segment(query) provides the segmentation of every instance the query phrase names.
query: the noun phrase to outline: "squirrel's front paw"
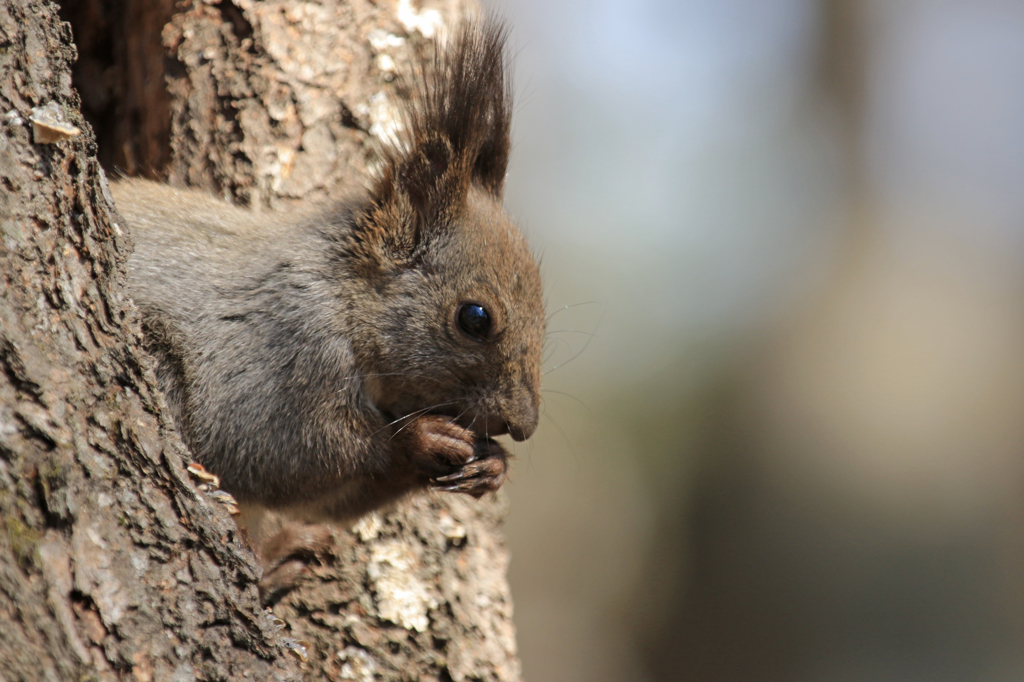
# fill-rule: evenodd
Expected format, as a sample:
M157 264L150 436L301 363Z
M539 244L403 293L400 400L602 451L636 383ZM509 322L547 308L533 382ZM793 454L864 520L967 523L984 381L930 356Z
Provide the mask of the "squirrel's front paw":
M505 478L508 466L507 461L507 454L503 447L495 441L489 439L485 441L476 441L476 458L460 467L453 473L431 479L431 486L439 490L466 493L478 498L487 492L496 491L502 484Z
M475 434L444 417L430 415L418 419L409 428L413 429L414 448L428 477L430 486L440 490L464 493L479 497L487 492L498 490L505 478L507 467L507 454L502 446L491 439L479 440Z
M417 418L404 429L404 437L412 455L427 478L442 476L476 459L475 438L473 432L442 416L428 415Z

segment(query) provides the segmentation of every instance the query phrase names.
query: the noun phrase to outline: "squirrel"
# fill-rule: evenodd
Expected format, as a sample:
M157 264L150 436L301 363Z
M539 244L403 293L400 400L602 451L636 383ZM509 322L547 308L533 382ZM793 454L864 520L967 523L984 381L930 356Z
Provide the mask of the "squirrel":
M511 86L506 70L507 29L498 21L464 24L416 70L401 143L382 151L382 168L354 198L298 216L271 212L255 213L201 193L130 178L111 183L116 207L131 229L136 248L129 260L128 288L140 311L146 348L157 360L157 376L175 422L196 461L218 477L242 508L271 510L303 522L350 521L417 490L429 488L477 496L498 489L506 475L509 454L493 437L508 433L516 442L529 438L537 426L545 316L539 267L525 240L503 208L502 199L510 148Z

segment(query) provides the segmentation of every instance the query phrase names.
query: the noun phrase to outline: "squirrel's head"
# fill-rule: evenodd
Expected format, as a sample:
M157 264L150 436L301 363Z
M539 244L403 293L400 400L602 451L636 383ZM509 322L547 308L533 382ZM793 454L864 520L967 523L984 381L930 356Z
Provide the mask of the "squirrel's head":
M388 154L383 173L370 190L370 200L356 216L355 226L344 248L347 262L364 286L360 299L368 304L352 311L360 337L360 362L367 375L367 394L378 408L394 419L421 412L448 415L485 437L507 433L519 441L531 436L538 422L541 353L545 324L539 269L522 236L502 208L502 195L510 144L511 94L505 71L505 28L491 21L483 26L465 24L419 75L417 101L408 115L406 143Z

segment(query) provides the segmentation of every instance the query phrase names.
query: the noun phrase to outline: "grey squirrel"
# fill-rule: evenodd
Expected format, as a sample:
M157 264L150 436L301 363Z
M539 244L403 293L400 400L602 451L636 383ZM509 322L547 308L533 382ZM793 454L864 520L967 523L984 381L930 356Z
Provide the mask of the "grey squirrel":
M137 246L129 261L129 290L141 312L146 345L158 361L157 375L176 423L192 453L242 505L275 510L305 521L350 520L415 490L429 487L479 496L502 485L509 455L493 438L504 433L519 441L533 434L538 421L541 350L546 323L538 265L521 234L501 206L510 145L511 89L505 66L506 28L493 21L464 24L418 71L402 144L384 152L383 169L362 196L303 216L251 212L203 194L144 181L122 180L111 185L117 208L127 221Z

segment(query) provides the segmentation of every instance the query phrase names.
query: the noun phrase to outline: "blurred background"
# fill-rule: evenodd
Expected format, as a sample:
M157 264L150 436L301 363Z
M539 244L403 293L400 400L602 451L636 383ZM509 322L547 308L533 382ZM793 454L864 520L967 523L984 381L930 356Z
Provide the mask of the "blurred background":
M489 0L513 24L518 97L507 203L542 255L551 315L542 426L533 440L517 445L508 533L523 672L529 682L637 680L761 681L1024 680L1024 3L1019 0Z

